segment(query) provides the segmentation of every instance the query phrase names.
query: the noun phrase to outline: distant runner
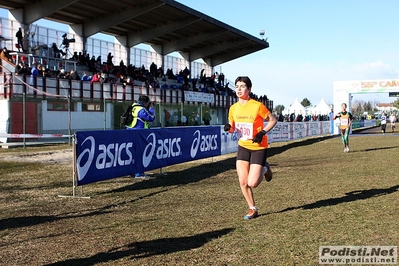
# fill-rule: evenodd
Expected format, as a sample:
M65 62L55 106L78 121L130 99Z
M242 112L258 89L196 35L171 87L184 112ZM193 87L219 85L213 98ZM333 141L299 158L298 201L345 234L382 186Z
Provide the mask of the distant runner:
M344 146L344 152L349 152L349 133L351 125L353 121L354 120L352 115L350 112L346 111L347 106L346 102L341 104L342 111L333 117L333 121L337 118L341 119L340 120L340 130L342 142Z

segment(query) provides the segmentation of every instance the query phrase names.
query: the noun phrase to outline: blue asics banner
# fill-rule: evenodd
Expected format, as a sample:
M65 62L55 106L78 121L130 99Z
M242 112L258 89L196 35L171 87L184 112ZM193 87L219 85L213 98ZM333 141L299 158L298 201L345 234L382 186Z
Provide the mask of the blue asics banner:
M221 155L221 131L219 126L209 127L192 127L170 128L127 130L85 131L76 133L76 149L77 185L82 185L137 173L146 171L184 162Z

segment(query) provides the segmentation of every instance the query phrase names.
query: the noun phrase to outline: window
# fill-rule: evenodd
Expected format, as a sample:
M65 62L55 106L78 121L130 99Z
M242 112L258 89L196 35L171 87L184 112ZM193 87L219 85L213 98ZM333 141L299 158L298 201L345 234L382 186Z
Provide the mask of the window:
M47 105L47 111L68 111L68 102L48 102ZM71 111L74 111L74 106L72 103L71 107Z
M103 106L102 104L94 103L83 103L82 106L82 111L95 112L102 112L103 110Z

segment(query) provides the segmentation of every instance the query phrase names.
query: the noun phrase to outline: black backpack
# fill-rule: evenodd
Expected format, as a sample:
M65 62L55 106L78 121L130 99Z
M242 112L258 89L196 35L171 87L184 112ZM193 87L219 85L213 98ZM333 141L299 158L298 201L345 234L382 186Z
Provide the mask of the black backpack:
M133 106L131 105L129 105L126 109L123 114L120 118L120 123L125 126L130 124L133 120L132 112Z

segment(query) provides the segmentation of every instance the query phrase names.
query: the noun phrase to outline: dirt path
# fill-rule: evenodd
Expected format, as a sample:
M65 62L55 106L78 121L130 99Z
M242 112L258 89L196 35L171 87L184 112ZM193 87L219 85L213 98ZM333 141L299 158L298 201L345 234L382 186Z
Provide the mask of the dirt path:
M62 149L64 150L45 151L41 152L35 151L30 152L27 150L23 152L19 152L15 153L14 152L6 153L0 153L0 161L8 161L31 162L43 162L56 164L59 163L73 163L73 158L72 149Z

